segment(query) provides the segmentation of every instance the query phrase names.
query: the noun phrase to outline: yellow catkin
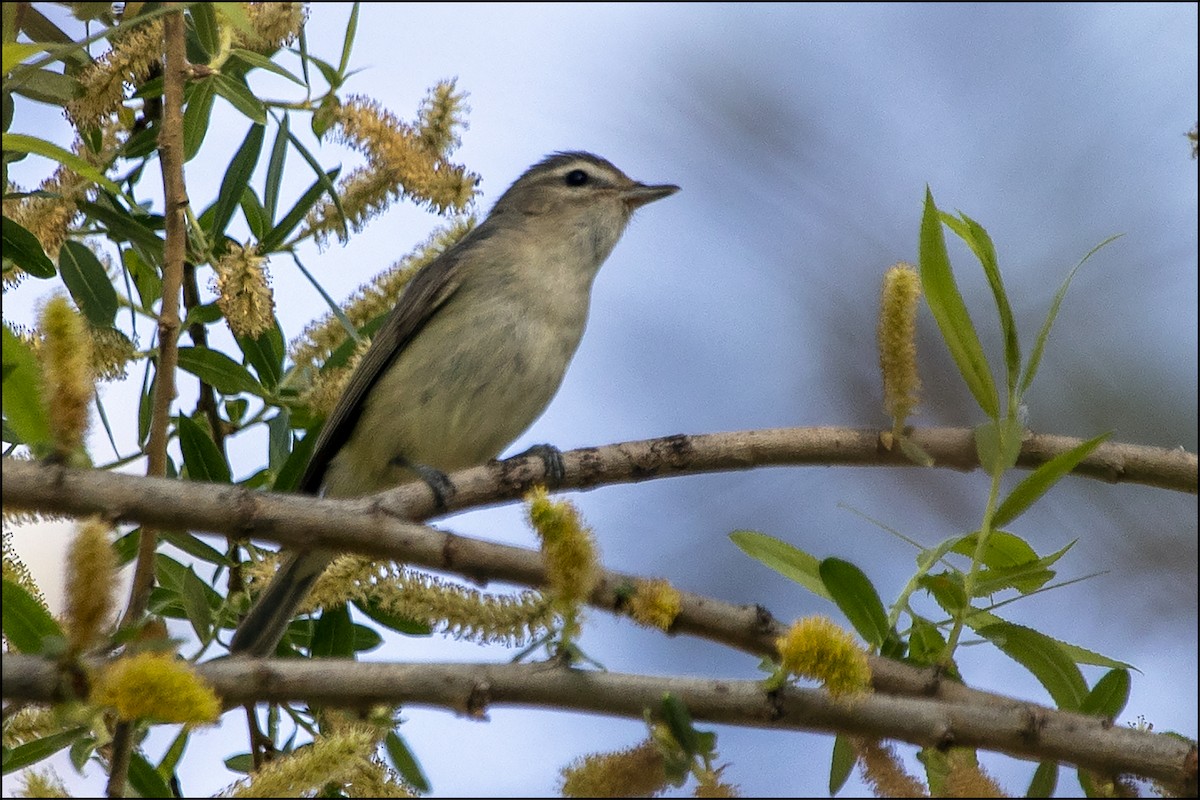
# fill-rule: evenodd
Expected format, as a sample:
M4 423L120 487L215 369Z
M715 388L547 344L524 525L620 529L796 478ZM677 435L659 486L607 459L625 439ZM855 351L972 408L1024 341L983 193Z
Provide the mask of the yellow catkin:
M667 632L681 611L682 599L680 592L664 579L639 580L634 583L634 593L630 596L627 606L630 615L634 621L647 627L653 627Z
M791 674L819 681L834 696L845 696L869 691L871 674L865 653L852 636L827 618L815 615L796 621L776 643L783 669Z
M67 595L65 619L69 646L72 653L82 653L99 639L113 611L118 569L117 558L110 539L110 528L97 517L82 522L68 553L67 560L66 591Z
M253 246L241 247L234 244L214 265L214 282L218 297L218 305L235 335L252 338L272 328L274 324L274 301L266 266L266 258L259 256Z
M928 793L924 783L907 773L893 747L877 740L863 739L855 739L854 744L863 781L870 786L875 797L927 797Z
M647 740L636 746L616 752L591 754L580 758L562 770L561 794L566 797L650 797L666 789L667 783L662 756L655 744Z
M57 455L64 458L71 454L82 451L89 420L89 411L94 392L92 365L91 338L87 332L86 323L65 298L59 295L47 302L40 319L40 327L45 337L42 350L42 367L44 394L54 449Z
M921 290L919 274L910 264L899 263L887 271L884 278L879 317L878 334L879 358L883 381L885 410L894 420L893 432L898 436L906 419L918 405L921 385L917 369L916 352L916 317Z
M586 601L598 582L600 573L597 554L593 536L580 517L576 508L569 502L551 500L545 487L538 486L527 493L525 499L531 524L541 539L543 556L546 566L550 595L564 607L577 607Z
M187 723L198 724L215 723L221 712L220 702L210 687L184 662L169 653L146 652L117 660L102 671L92 687L91 701L95 704L114 707L121 720L146 719L169 723Z

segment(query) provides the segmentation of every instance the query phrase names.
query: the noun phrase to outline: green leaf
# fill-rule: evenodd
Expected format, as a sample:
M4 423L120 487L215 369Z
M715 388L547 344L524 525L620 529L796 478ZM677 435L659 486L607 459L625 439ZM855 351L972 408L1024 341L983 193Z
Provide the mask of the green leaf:
M819 574L832 599L862 638L875 648L881 648L892 638L885 609L875 589L866 575L857 567L849 562L835 558L826 558L819 564Z
M198 42L210 58L221 50L221 39L219 25L214 7L211 2L199 2L190 6L188 10Z
M216 93L223 97L238 110L258 126L265 125L266 121L266 111L262 101L257 98L245 83L225 74L218 73L212 76Z
M304 82L292 73L265 56L255 52L238 48L232 48L229 53L230 59L242 62L248 67L264 69L291 81L303 87Z
M187 619L191 624L198 638L202 642L208 641L212 632L213 620L213 609L209 602L209 593L210 587L198 577L192 569L188 568L184 573L184 578L180 591L180 595Z
M295 444L287 458L276 474L273 486L274 491L289 492L295 490L311 456L318 436L319 426L307 434L304 438Z
M285 352L282 332L277 320L274 320L271 328L253 338L241 336L235 337L238 345L247 361L254 369L263 387L270 391L275 391L283 377L283 363Z
M919 665L932 665L938 661L946 646L946 641L936 626L929 621L921 618L915 618L909 635L909 657L911 661Z
M215 83L211 76L190 83L186 106L183 117L184 149L185 161L190 161L198 152L205 138L209 124L215 93Z
M1018 396L1023 396L1036 375L1048 337L1066 292L1076 273L1093 255L1116 239L1120 238L1120 234L1109 237L1096 246L1083 257L1070 272L1056 293L1046 319L1037 337L1018 390Z
M941 219L928 188L921 226L919 252L919 268L923 290L928 304L951 354L967 386L986 415L994 420L999 418L999 401L994 381L974 327L954 278L945 244Z
M197 376L223 394L237 394L243 392L265 397L266 392L248 370L221 352L202 347L179 347L179 368Z
M35 453L45 452L52 440L48 420L48 412L43 401L40 365L29 346L14 334L6 324L0 327L2 338L2 396L4 420L21 442L31 447Z
M1010 623L1003 622L972 629L992 642L1000 650L1026 668L1046 689L1060 709L1074 711L1079 709L1088 692L1086 683L1074 661L1066 654L1057 641L1033 629Z
M918 585L929 593L943 610L955 617L967 607L967 599L960 572L944 572L935 574L928 574L918 579Z
M845 784L857 762L857 757L854 747L846 736L839 733L835 736L830 767L829 786L829 793L831 797L836 795Z
M356 33L358 21L360 3L356 0L353 4L350 17L347 24L346 30L344 35L343 46L338 69L339 75L344 75L349 62L352 48Z
M310 646L311 657L352 657L355 651L354 643L355 631L347 607L341 605L324 609L316 623Z
M3 764L3 773L8 774L32 765L58 752L71 744L90 730L87 726L80 726L46 736L23 744L6 751Z
M1024 797L1033 798L1046 798L1053 797L1057 784L1059 768L1057 763L1051 762L1041 762L1035 772Z
M265 133L264 125L254 124L250 129L242 144L232 160L223 178L219 195L214 205L213 220L207 232L211 239L217 239L224 235L225 230L239 204L260 155Z
M103 328L112 326L118 306L117 295L103 265L89 247L75 240L66 240L60 249L59 270L63 280L77 305L92 325Z
M1109 437L1110 433L1105 433L1088 440L1042 464L1018 484L1002 502L996 512L993 520L995 525L1005 525L1018 517L1060 480L1071 471Z
M290 121L290 117L285 113L280 121L269 159L265 179L263 203L264 211L268 225L274 225L278 206L278 201L286 158Z
M187 566L161 552L155 555L155 575L161 591L159 596L169 599L172 607L158 612L173 618L186 618L188 614L187 610L189 601L185 600L187 594L192 593L205 596L204 602L211 608L217 608L225 599L202 580L192 581L195 576L191 566Z
M1024 428L1018 419L1010 418L999 420L990 420L976 427L974 434L977 456L983 469L992 477L996 477L1015 465L1020 455L1022 441L1024 436Z
M421 793L428 793L431 788L427 778L417 760L404 740L394 731L389 731L385 738L385 748L391 765L404 779L407 783Z
M993 568L1000 568L1021 565L1037 560L1037 553L1024 539L1008 532L996 530L989 535L981 557L981 563ZM973 559L976 553L979 531L954 540L951 551Z
M1131 685L1129 672L1124 669L1113 669L1100 678L1081 704L1079 711L1085 714L1114 719L1123 711L1128 701Z
M30 69L22 71L19 80L6 81L6 88L13 93L35 101L58 106L63 106L81 94L81 87L78 81L72 76L46 69ZM6 42L4 48L6 55L10 45Z
M243 774L249 774L254 768L253 759L249 753L243 753L228 757L223 761L226 768L233 772Z
M108 237L118 241L127 241L136 243L145 248L160 262L163 257L164 242L155 231L163 229L165 222L164 217L157 215L136 215L116 204L111 196L104 196L105 204L83 200L77 201L78 207L90 217L104 224Z
M51 637L63 638L63 630L47 609L32 596L24 587L9 579L3 579L2 594L3 609L2 622L3 632L9 643L17 652L36 654L43 652L46 640Z
M222 566L232 566L230 559L224 554L206 543L190 532L166 530L160 532L161 539L178 549L203 561Z
M980 261L994 296L1005 345L1006 379L1009 394L1011 397L1018 381L1020 366L1020 351L1018 335L1011 308L1002 280L993 243L987 231L973 219L960 212L958 218L942 213L942 221L967 243Z
M269 224L262 206L252 187L246 186L240 199L239 204L249 227L252 237L256 240L260 240L267 232Z
M278 248L297 225L301 222L318 199L332 187L332 179L339 173L340 168L332 170L317 181L306 191L292 208L280 221L262 240L260 244L260 252L267 253L273 251Z
M181 449L189 478L194 481L229 484L232 480L229 466L224 456L206 429L189 417L182 416L177 417L176 424Z
M676 696L668 692L663 694L661 706L663 718L676 742L688 757L695 755L700 751L700 742L698 738L698 732L694 727L693 721L685 704Z
M161 298L162 288L162 281L157 269L134 249L124 249L122 253L122 263L132 278L143 308L151 308Z
M171 798L175 796L166 781L150 763L145 757L135 750L130 757L128 776L130 786L135 789L141 798Z
M732 532L729 537L735 545L748 555L819 596L829 600L833 599L822 580L819 572L820 562L813 556L781 540L760 532L741 530Z
M26 135L4 132L0 138L3 151L29 153L45 157L62 164L82 177L116 194L120 194L120 187L104 175L101 171L79 156L45 140Z
M432 634L432 627L428 622L416 620L390 612L380 606L377 601L357 600L353 604L368 617L387 628L411 636L428 636Z

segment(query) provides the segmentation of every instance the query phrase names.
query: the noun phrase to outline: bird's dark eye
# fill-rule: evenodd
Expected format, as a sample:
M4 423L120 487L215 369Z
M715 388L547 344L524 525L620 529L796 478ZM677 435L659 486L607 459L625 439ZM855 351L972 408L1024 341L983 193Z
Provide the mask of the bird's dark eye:
M585 185L589 182L590 176L584 170L576 169L566 174L565 181L568 186L576 187Z

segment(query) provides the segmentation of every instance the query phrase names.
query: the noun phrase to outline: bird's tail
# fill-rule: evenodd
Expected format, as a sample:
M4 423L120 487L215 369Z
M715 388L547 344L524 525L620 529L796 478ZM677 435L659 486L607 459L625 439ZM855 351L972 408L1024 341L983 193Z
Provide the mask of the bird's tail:
M304 600L312 586L335 555L327 551L316 550L297 553L291 556L260 595L234 635L230 647L230 654L263 657L273 655L297 609Z

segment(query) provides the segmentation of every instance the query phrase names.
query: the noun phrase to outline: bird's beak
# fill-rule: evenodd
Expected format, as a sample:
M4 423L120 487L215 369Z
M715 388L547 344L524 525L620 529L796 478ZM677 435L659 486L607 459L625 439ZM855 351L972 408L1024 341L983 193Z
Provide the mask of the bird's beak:
M621 192L622 198L631 211L649 203L669 196L679 191L679 186L667 184L661 185L648 185L636 183Z

